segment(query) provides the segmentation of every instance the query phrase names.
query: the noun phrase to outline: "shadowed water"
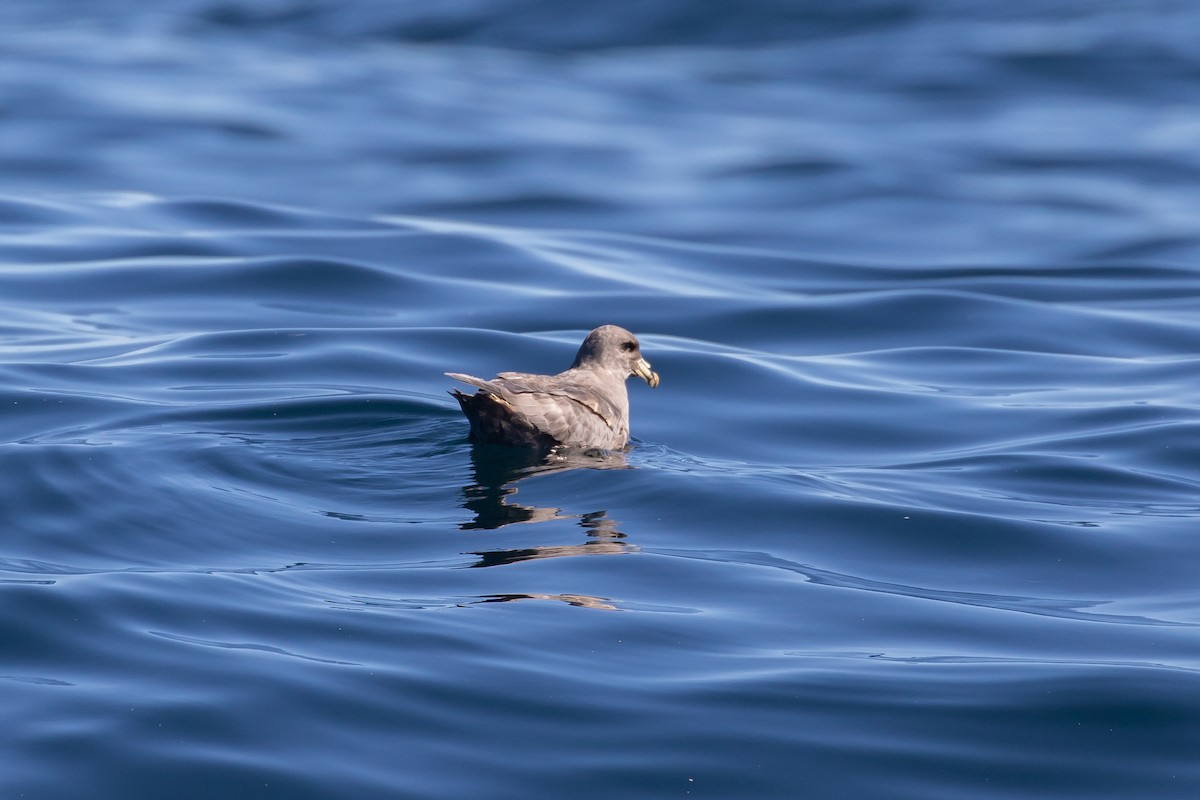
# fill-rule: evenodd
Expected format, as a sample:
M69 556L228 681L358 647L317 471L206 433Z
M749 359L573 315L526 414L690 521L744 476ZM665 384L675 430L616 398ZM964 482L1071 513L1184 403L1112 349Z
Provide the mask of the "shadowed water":
M0 795L31 798L623 797L1192 798L1200 788L1199 448L1200 342L1194 80L1192 7L1009 3L1002 11L937 2L853 3L829 11L761 1L735 13L705 2L688 9L455 3L424 12L367 3L56 3L19 10L1 33L5 191L0 207L0 674ZM626 453L540 455L472 444L444 372L561 371L588 329L606 322L635 331L663 386L629 382L633 444Z

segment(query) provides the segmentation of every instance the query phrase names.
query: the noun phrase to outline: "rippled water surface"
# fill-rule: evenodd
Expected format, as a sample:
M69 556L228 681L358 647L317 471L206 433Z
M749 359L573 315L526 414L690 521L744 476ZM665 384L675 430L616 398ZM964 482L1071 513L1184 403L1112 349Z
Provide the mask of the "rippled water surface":
M0 34L0 521L0 793L6 798L1107 798L1200 796L1200 187L1197 10L1191 3L941 2L674 4L268 2L60 3L15 8ZM663 386L630 383L634 443L626 453L545 460L471 444L443 372L560 371L588 329L609 322L637 331Z

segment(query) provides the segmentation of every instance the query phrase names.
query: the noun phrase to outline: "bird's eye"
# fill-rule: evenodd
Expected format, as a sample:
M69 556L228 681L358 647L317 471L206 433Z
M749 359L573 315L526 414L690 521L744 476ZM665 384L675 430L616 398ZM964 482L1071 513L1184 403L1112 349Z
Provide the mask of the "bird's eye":
M632 352L637 350L638 346L636 342L630 341L624 341L621 346L622 350L626 352Z

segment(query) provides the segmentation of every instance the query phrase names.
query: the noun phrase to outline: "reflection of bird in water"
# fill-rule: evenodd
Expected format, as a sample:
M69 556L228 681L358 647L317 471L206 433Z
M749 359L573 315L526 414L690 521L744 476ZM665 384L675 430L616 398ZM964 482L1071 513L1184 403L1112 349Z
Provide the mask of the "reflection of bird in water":
M474 551L473 555L479 556L480 560L470 566L479 567L497 566L537 559L567 556L636 553L638 548L625 542L627 535L616 528L616 521L606 517L606 512L600 511L579 516L580 524L587 532L588 540L581 544L565 545L551 545L491 551ZM559 514L557 518L569 518Z
M575 517L561 514L558 508L527 506L507 502L508 498L517 493L516 483L533 477L577 469L630 469L623 453L602 454L554 451L544 455L533 451L484 446L477 446L470 450L475 483L463 488L464 507L476 513L476 519L459 526L464 530L499 528L513 523L536 522ZM583 525L587 527L586 516Z
M535 477L574 469L630 469L622 452L603 455L552 452L547 455L508 448L477 446L471 452L475 483L463 488L464 507L476 513L475 519L459 526L463 530L493 530L512 524L574 519L586 531L587 540L580 544L540 546L516 549L474 552L481 559L471 566L496 566L534 559L564 556L627 553L636 551L635 547L625 542L626 534L617 529L617 523L602 510L578 515L564 514L558 508L529 506L508 502L517 492L517 482Z
M590 332L582 344L570 368L553 376L503 371L491 381L464 374L447 372L447 376L478 388L472 396L455 389L450 392L457 399L470 423L470 439L476 443L514 446L546 450L557 445L587 449L617 450L626 446L629 434L629 408L626 379L635 375L642 378L654 389L660 378L642 356L637 338L630 331L607 324Z
M604 610L617 610L618 606L604 598L587 595L569 594L502 594L488 597L475 602L480 604L485 603L513 602L523 600L555 600L564 602L571 606Z

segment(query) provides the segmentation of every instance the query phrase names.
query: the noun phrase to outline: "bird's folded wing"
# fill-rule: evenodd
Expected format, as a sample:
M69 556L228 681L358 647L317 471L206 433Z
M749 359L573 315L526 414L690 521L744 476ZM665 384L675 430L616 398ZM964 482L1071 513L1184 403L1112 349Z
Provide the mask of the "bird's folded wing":
M463 383L490 391L489 382L476 377L461 373L445 372L445 375Z
M627 433L622 413L598 388L581 382L563 381L562 377L511 372L501 373L491 381L464 374L446 372L447 376L480 389L498 401L538 430L563 443L590 443L612 439L623 440Z
M500 396L524 412L535 409L541 410L551 406L563 406L564 413L581 423L585 417L577 412L585 410L594 416L610 430L616 431L621 425L621 412L605 395L592 386L583 383L565 382L561 377L508 372L499 374L491 386L485 388L489 391L499 390ZM573 405L583 408L573 409Z

